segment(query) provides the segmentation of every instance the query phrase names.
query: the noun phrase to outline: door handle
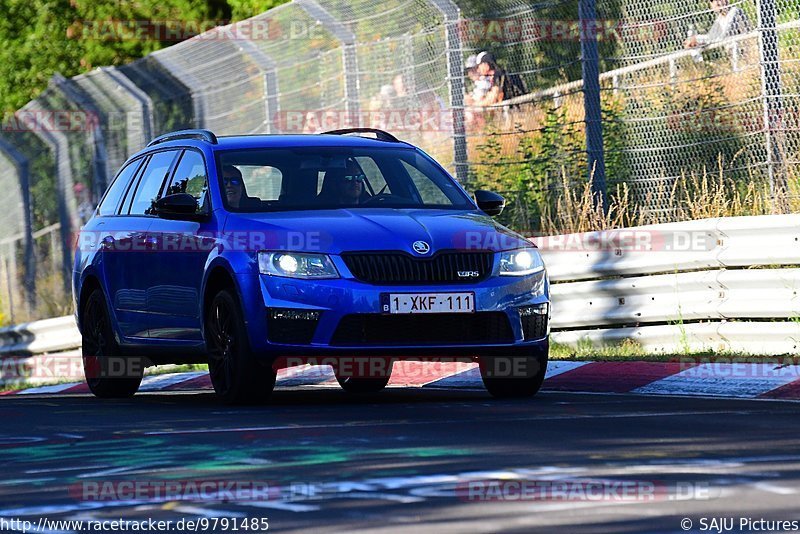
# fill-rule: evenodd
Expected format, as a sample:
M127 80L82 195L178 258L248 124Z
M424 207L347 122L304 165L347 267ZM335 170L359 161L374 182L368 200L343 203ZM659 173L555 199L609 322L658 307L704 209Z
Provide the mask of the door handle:
M106 250L113 248L115 241L113 236L108 235L104 237L101 241L100 246L101 249Z
M144 242L145 242L145 246L148 250L155 249L158 243L158 239L154 236L146 236Z

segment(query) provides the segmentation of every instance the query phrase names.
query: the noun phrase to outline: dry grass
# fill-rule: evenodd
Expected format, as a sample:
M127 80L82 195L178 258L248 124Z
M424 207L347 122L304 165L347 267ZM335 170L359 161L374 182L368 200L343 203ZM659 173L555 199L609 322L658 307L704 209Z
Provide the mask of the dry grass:
M693 175L684 176L674 181L668 191L664 185L662 190L647 195L642 199L635 199L627 183L618 185L608 198L608 208L606 213L595 199L590 181L578 188L570 187L566 173L562 173L562 191L552 205L545 204L542 208L541 231L546 235L586 232L629 227L675 221L694 220L707 218L794 213L800 212L800 178L792 172L787 173L785 184L776 187L772 192L769 184L753 176L745 183L734 183L725 177L724 163L720 160L717 172L712 175L705 171L702 176ZM644 206L652 205L654 198L663 199L658 202L672 206L668 213L647 210Z

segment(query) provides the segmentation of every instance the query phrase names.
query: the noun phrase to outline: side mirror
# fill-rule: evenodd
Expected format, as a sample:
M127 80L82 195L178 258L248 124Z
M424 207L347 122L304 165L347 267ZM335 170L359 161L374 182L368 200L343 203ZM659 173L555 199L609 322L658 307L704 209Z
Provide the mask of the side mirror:
M496 216L502 213L505 206L505 200L501 195L487 190L476 190L474 196L478 207L489 216Z
M158 216L165 219L188 220L199 220L204 217L197 213L199 207L196 199L191 195L187 193L177 193L164 196L155 202L154 209L154 213Z

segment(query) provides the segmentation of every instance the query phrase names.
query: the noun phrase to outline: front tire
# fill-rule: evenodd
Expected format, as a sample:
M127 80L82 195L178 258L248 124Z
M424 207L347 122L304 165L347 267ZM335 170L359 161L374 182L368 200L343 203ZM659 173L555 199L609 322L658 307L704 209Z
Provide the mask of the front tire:
M334 368L334 374L340 386L349 393L363 394L368 393L377 393L386 387L390 379L393 367L393 362L392 358L376 357L355 357L353 358L340 360Z
M390 380L389 376L385 377L375 378L355 377L351 376L343 377L336 375L337 382L347 393L375 393L384 389Z
M108 310L103 292L98 288L91 293L84 306L82 313L82 357L84 372L89 389L98 398L127 398L132 396L138 391L143 375L143 363L139 359L123 357L112 330Z
M510 356L482 357L478 362L483 383L488 392L495 398L525 398L534 396L540 389L545 378L548 358L546 351L543 355L531 356Z
M213 298L206 317L206 340L209 357L209 372L212 384L218 397L228 404L262 403L269 399L274 388L277 373L269 366L262 366L256 360L250 348L245 325L237 300L229 290L221 290Z

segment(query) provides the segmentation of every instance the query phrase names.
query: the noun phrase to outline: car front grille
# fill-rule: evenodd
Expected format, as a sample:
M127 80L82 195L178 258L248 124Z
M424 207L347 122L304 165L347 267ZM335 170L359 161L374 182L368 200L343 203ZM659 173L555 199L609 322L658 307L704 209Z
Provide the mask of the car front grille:
M493 252L469 252L447 251L438 253L428 258L418 258L402 252L355 252L342 254L345 263L356 279L373 284L455 283L469 283L482 280L490 275L493 265Z
M490 344L513 343L514 337L507 314L501 312L479 312L475 313L407 314L384 315L380 314L354 314L343 316L331 340L331 345L429 345Z

